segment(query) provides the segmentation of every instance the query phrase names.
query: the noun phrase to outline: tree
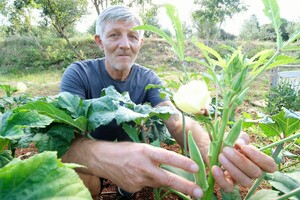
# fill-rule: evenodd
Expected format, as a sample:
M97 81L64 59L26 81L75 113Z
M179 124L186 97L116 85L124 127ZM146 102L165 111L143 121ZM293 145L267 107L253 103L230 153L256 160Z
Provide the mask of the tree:
M205 35L206 43L207 45L214 35L213 44L214 40L218 37L222 24L225 20L226 17L231 17L235 14L246 10L245 5L238 0L194 0L194 3L200 8L195 11L192 14L193 21L197 30L200 31L200 37ZM216 27L217 25L218 23L218 27Z
M36 0L37 6L42 8L42 14L45 19L50 21L52 25L57 31L60 35L60 36L66 40L69 46L76 54L80 59L83 59L82 55L78 52L76 48L73 46L69 40L68 33L67 35L66 28L67 28L74 25L87 11L86 9L87 7L87 1L85 0L66 0L62 1L58 0Z
M269 41L276 41L276 34L274 30L274 29L271 24L265 24L261 26L260 31L259 38L260 40ZM287 41L289 39L290 35L289 31L288 33L289 27L290 22L287 20L282 18L281 21L280 31L283 41Z
M260 27L258 19L256 16L257 15L251 15L250 19L246 19L243 24L242 27L241 32L240 30L239 36L238 36L240 40L255 40L259 39L260 31Z

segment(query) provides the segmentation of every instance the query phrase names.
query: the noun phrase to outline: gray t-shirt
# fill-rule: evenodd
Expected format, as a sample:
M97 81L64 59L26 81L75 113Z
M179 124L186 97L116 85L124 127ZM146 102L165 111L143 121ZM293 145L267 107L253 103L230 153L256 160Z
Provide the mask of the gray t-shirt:
M113 80L105 69L105 58L100 59L95 59L76 62L70 65L66 70L63 75L60 87L60 92L68 92L79 95L81 98L86 99L99 98L102 90L107 87L113 85L119 93L128 92L131 99L135 104L141 104L149 102L153 107L169 98L161 99L159 95L158 89L145 90L145 87L149 84L155 84L162 85L162 82L156 74L151 70L137 64L133 65L128 78L124 81ZM113 141L117 139L118 141L129 140L129 138L122 128L118 126L114 121L110 125L97 128L92 134L92 136L98 139Z

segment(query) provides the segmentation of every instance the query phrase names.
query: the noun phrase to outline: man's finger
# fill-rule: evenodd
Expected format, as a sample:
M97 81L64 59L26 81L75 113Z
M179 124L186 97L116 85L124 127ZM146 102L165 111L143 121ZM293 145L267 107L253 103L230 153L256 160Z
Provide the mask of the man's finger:
M153 178L157 179L152 181L157 183L156 187L166 187L171 188L175 190L194 197L196 198L200 198L203 196L203 192L202 190L198 185L193 182L191 182L177 175L163 169L159 168L157 168L153 173L155 176Z
M252 184L253 183L251 178L250 178L246 175L238 168L229 160L226 157L222 152L219 156L219 160L222 165L228 172L232 177L235 180L241 185L244 187L250 187Z
M159 165L161 164L165 164L180 168L184 170L189 172L196 173L199 169L198 165L195 162L188 158L184 156L177 153L160 148L152 148L149 150L148 148L147 151L145 153L149 154L150 158Z
M213 175L216 182L220 187L221 188L226 192L231 192L234 188L234 184L232 180L230 178L226 177L223 171L220 167L216 166L213 166L212 169L212 175Z
M225 147L223 150L223 153L226 157L228 159L238 168L249 177L254 178L258 178L262 175L262 171L261 168L254 163L246 156L239 151L233 148L229 147Z
M241 152L244 154L257 165L263 170L270 173L274 172L277 170L277 166L273 158L261 152L255 147L251 145L245 145L241 147Z

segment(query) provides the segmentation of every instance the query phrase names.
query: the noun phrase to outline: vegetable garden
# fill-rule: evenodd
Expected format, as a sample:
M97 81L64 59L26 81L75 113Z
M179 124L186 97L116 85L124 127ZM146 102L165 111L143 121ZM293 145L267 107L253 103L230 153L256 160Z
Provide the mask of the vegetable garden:
M204 163L191 134L182 133L186 144L180 152L196 161L200 169L197 174L191 174L166 165L160 166L189 180L194 180L204 191L204 199L214 199L218 198L227 199L300 199L300 183L299 158L300 115L297 106L289 108L282 106L278 112L271 115L265 114L254 115L247 113L237 116L236 110L243 104L252 84L268 70L280 65L294 63L298 61L295 57L289 56L287 52L294 50L293 43L300 38L300 29L287 42L283 42L280 33L281 20L277 1L263 0L266 15L271 21L277 35L276 49L263 50L250 57L243 52L243 48L226 47L227 54L223 56L211 47L197 41L192 42L201 53L202 58L185 56L185 46L181 24L175 9L172 5L165 4L166 11L172 22L176 35L175 40L156 27L148 25L140 26L135 28L154 32L162 37L172 48L181 63L183 74L180 78L180 82L170 81L168 85L175 86L173 91L163 87L159 87L162 96L168 94L177 107L181 109L183 114L191 116L204 126L210 137L211 141L209 156L210 166ZM0 193L2 199L57 199L61 198L80 199L91 199L89 192L85 187L73 169L80 166L73 164L68 164L60 162L60 157L66 152L72 140L78 134L91 139L90 132L96 128L107 124L114 120L128 133L133 142L143 142L159 147L163 144L177 147L161 120L167 118L173 113L171 109L167 107L154 108L148 105L137 105L132 102L127 94L120 94L112 87L106 88L98 99L83 100L78 97L68 93L62 93L55 96L42 96L14 95L18 88L5 84L0 84L0 88L6 93L0 100ZM278 171L272 174L265 173L254 182L253 186L242 195L238 186L233 192L228 193L218 190L214 186L214 179L209 169L214 165L220 165L217 158L223 146L233 146L235 141L242 130L257 130L269 142L260 146L260 150L273 156L278 165ZM168 188L155 188L152 193L154 199L178 198L183 199L190 199L190 197ZM33 143L38 153L25 159L15 158L21 148L29 148ZM205 67L205 71L194 73L189 72L186 66L190 62ZM180 87L187 87L191 93L180 93ZM288 158L293 159L289 166L284 166L283 161ZM201 85L201 91L207 90L206 96L197 95ZM208 111L199 112L204 103ZM159 86L150 84L147 89ZM295 98L299 98L297 90Z

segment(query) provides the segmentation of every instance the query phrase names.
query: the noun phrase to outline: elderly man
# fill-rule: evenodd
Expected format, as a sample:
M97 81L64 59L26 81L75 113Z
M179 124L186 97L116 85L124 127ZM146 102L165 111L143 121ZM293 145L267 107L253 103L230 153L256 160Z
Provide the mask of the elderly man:
M112 123L107 126L97 128L91 135L98 140L93 140L79 137L74 140L69 150L63 157L63 161L77 163L88 167L76 169L79 175L90 190L93 196L97 196L101 190L101 184L100 177L110 180L119 187L119 192L124 195L138 191L147 186L156 188L164 186L169 187L188 195L198 198L202 196L203 192L199 186L159 167L160 163L177 167L192 173L198 172L198 167L195 162L184 156L174 152L144 144L131 142L127 134L116 123ZM109 86L113 85L119 93L128 92L132 101L138 104L149 102L153 106L170 106L179 113L169 98L161 99L157 89L144 90L147 84L163 84L158 76L152 71L135 63L139 51L143 42L143 32L131 30L134 26L141 25L141 19L126 7L122 6L112 6L103 11L97 20L95 40L100 50L104 51L105 57L73 63L67 68L62 78L61 91L66 91L78 95L84 99L99 98L101 90ZM272 158L260 152L255 148L249 145L249 137L242 133L237 142L243 147L241 151L226 146L219 158L222 167L226 169L225 173L220 167L213 166L213 174L217 184L226 191L231 191L234 186L234 181L245 187L251 186L253 178L259 177L263 171L272 172L276 170L276 164ZM203 157L207 157L209 141L208 135L198 123L190 118L186 117L185 122L185 129L191 131ZM179 144L183 146L182 133L182 119L180 114L173 114L165 123L169 131Z

